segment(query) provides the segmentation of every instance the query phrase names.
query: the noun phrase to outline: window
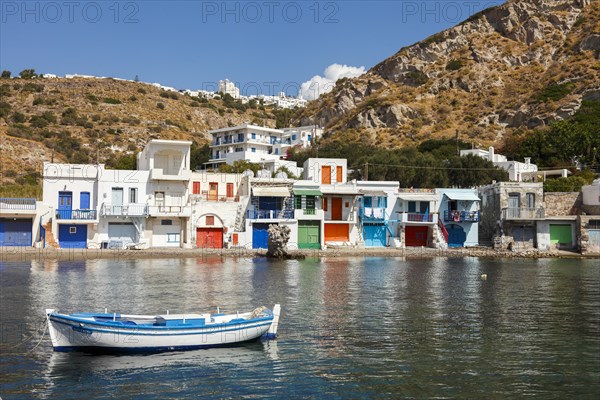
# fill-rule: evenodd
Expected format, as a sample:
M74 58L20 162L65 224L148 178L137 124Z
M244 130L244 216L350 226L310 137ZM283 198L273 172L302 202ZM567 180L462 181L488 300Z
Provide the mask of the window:
M327 197L323 197L323 209L324 211L328 211L328 199Z
M251 139L256 139L256 134L255 133L251 133Z
M161 225L164 226L171 226L172 224L172 220L161 220Z
M425 214L429 212L429 202L420 201L420 212Z
M252 147L251 150L251 152L256 153L256 148Z
M408 212L411 213L415 213L416 211L416 202L414 201L409 201L408 204Z
M275 150L275 154L279 154L279 150L277 147Z
M130 188L129 191L129 203L136 203L137 201L137 188Z
M535 207L535 193L526 193L526 200L527 208L532 209L536 208Z
M69 229L69 233L72 234L76 234L77 232L77 228L75 227L70 227Z
M241 147L236 147L235 150L235 152L243 152L243 148Z
M309 134L307 138L307 139L310 143L311 139L311 135Z
M291 137L291 138L294 142L297 138L297 135L295 134L294 133Z
M238 133L237 137L237 141L239 142L243 142L244 140L244 134L242 133Z
M310 196L306 196L306 209L313 210L316 208L316 196L308 195Z
M364 207L372 207L372 197L364 197Z
M216 218L213 216L206 216L206 225L209 226L213 226L215 223L214 219Z
M234 196L234 187L233 183L227 183L226 188L226 194L228 198L233 198Z
M378 198L379 207L382 208L387 208L387 198L388 197L382 196Z
M167 236L167 242L170 243L179 243L180 234L178 233L168 233Z
M294 198L295 204L295 209L302 209L302 196L298 195L297 194Z
M201 192L201 188L200 183L199 181L195 181L194 183L193 181L193 187L192 194L200 194Z
M343 182L343 167L341 166L336 166L336 181L339 182Z

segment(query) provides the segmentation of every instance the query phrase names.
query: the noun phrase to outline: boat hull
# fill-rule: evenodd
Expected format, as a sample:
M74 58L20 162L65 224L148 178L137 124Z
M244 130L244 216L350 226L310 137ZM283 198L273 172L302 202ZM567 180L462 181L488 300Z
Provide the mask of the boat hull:
M113 327L75 320L58 315L50 314L48 320L50 337L55 351L74 351L115 352L152 352L186 350L234 345L240 343L255 340L266 334L271 326L272 319L251 320L234 324L201 328L145 329L139 327Z

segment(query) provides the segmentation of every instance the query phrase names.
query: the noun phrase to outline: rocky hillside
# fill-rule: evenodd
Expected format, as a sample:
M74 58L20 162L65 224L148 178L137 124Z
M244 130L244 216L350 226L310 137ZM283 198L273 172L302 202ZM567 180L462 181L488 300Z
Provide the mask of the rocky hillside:
M403 49L357 78L339 80L334 90L311 104L297 115L296 123L326 126L331 138L356 137L380 146L397 147L420 142L427 139L457 137L476 145L486 146L500 141L513 131L545 126L554 121L567 118L575 113L584 99L600 99L600 2L583 0L510 0L503 5L485 10L456 26Z
M247 122L251 122L262 125L275 126L277 117L282 118L283 112L256 103L244 105L230 97L222 99L208 99L184 95L174 91L166 91L148 84L111 79L74 78L37 78L30 79L0 79L0 176L2 184L19 183L32 183L39 178L43 161L85 163L98 161L114 166L119 163L119 159L139 151L151 138L192 140L198 147L208 142L206 131Z

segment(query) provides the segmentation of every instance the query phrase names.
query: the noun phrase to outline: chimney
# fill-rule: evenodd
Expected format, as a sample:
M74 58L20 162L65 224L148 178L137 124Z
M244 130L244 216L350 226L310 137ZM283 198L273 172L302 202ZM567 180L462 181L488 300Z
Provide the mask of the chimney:
M531 161L531 158L529 157L525 157L524 160L525 164L530 165Z
M490 146L489 149L488 156L488 160L492 162L494 162L494 156L495 150L493 146Z

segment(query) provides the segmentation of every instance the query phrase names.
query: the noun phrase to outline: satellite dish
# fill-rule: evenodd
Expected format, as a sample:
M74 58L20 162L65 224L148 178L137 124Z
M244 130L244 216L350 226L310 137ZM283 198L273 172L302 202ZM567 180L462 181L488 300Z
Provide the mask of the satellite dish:
M280 179L287 179L288 177L287 173L286 173L282 171L280 172L278 172L275 176L275 178Z
M243 176L246 177L254 177L254 172L252 170L248 169L243 172Z

